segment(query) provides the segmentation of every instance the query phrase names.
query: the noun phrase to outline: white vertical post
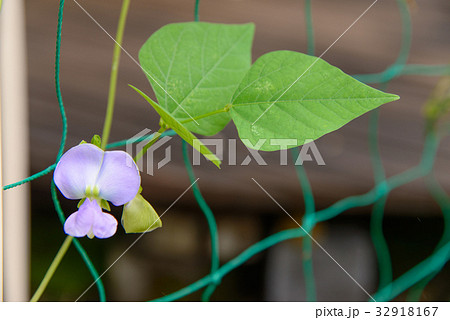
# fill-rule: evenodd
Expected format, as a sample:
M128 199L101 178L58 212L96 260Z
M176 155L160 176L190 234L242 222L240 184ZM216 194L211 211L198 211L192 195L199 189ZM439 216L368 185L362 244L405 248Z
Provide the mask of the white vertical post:
M3 165L3 184L9 184L27 177L29 169L28 159L29 144L27 98L26 51L24 0L7 0L3 2L0 14L0 68L2 121L1 130ZM3 273L4 301L25 301L29 299L29 236L30 232L29 225L29 188L27 184L10 190L3 191Z
M3 193L1 189L0 191L0 302L4 302L3 295ZM1 140L2 140L0 137L0 186L3 186L2 173L3 169L2 162L2 147ZM1 133L1 118L2 120L1 113L2 108L1 105L1 72L0 75L0 135ZM3 0L0 0L0 20L1 18L1 9Z
M3 302L3 193L4 192L0 191L0 302ZM3 186L2 177L2 145L1 140L3 139L0 139L0 186ZM1 85L0 86L0 133L2 128L1 123ZM1 77L0 79L0 85L1 83Z

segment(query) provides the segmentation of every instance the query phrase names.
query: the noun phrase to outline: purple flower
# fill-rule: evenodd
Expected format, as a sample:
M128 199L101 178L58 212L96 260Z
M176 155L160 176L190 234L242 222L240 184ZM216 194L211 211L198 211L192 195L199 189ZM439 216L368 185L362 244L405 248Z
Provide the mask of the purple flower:
M130 155L123 151L104 151L93 144L83 143L68 150L61 158L56 167L54 174L54 182L63 195L69 199L85 199L77 211L68 217L64 225L64 231L71 236L80 237L87 235L91 238L108 238L115 234L117 227L117 220L110 214L103 212L101 207L103 200L109 201L118 207L132 200L138 192L140 187L140 177L138 169Z

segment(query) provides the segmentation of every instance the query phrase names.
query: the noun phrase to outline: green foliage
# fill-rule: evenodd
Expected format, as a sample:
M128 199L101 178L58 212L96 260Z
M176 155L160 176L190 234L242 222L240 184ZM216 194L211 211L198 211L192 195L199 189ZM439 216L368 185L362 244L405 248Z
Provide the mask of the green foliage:
M259 139L266 139L260 149L266 151L280 150L280 145L272 145L269 139L292 139L296 142L289 147L301 145L308 139L316 139L341 127L355 118L385 103L398 99L398 96L381 92L370 87L354 79L337 68L318 58L291 51L276 51L264 55L256 61L240 84L232 100L231 116L244 143L251 147L257 143Z
M139 52L139 61L153 88L159 104L175 118L180 121L187 120L221 109L229 102L239 82L251 66L251 48L254 31L254 24L237 25L190 22L166 25L157 31L148 39ZM230 120L229 114L221 113L213 116L186 124L187 128L193 132L205 135L213 135L221 131Z
M139 56L141 64L151 83L161 107L172 119L172 125L177 121L176 125L183 123L182 138L192 145L190 131L206 135L212 135L222 130L231 118L236 126L241 139L248 147L268 151L272 151L294 147L304 144L306 140L314 140L341 127L357 117L385 103L398 99L396 95L383 93L358 81L318 58L291 51L275 51L262 56L250 68L250 54L254 28L253 24L239 25L229 25L191 22L167 25L154 33L141 48Z
M217 158L215 154L213 153L199 140L182 124L169 113L150 98L144 93L135 87L130 85L133 89L137 91L156 111L159 114L165 125L169 126L172 129L184 140L192 146L209 160L213 162L219 169L220 167L221 161Z

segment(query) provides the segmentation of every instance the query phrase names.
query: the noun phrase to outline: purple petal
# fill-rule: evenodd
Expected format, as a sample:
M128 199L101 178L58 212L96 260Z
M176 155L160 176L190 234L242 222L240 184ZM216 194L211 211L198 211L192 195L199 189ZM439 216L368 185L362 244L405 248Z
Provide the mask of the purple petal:
M76 237L82 237L88 234L92 227L94 223L96 217L101 210L96 201L91 201L87 198L81 206L80 206L79 210L69 216L66 221L64 225L64 230L66 234Z
M109 214L104 212L101 212L96 214L95 219L92 230L94 235L98 238L108 238L115 234L115 233L117 229L118 222L117 221L113 216Z
M93 187L97 176L100 170L102 164L104 153L101 149L92 144L85 143L74 147L69 150L62 156L55 169L54 176L54 181L57 187L66 198L73 199L80 199L85 197L85 191L87 186Z
M132 200L136 195L140 186L140 177L138 169L135 163L129 154L123 151L109 151L105 153L102 166L98 176L96 184L99 189L101 198L110 201L117 206L122 205Z

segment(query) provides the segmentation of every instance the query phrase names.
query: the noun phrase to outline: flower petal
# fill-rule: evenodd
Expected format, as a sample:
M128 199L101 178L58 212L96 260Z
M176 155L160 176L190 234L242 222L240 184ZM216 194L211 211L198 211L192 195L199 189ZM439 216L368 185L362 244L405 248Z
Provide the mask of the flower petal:
M123 151L109 151L105 153L101 169L97 179L96 185L99 189L100 198L110 201L117 206L122 205L132 200L136 195L139 190L140 184L140 175L137 166L129 154Z
M117 227L118 223L116 219L110 214L103 212L101 212L96 214L94 223L92 229L94 235L98 238L108 238L115 234Z
M87 198L80 207L79 210L69 216L66 221L64 225L64 230L66 234L76 237L82 237L88 234L94 224L95 218L101 210L96 201L91 201Z
M69 199L80 199L84 197L87 185L93 187L102 165L104 151L92 144L84 143L70 149L62 156L55 169L54 176L54 182L64 196Z

